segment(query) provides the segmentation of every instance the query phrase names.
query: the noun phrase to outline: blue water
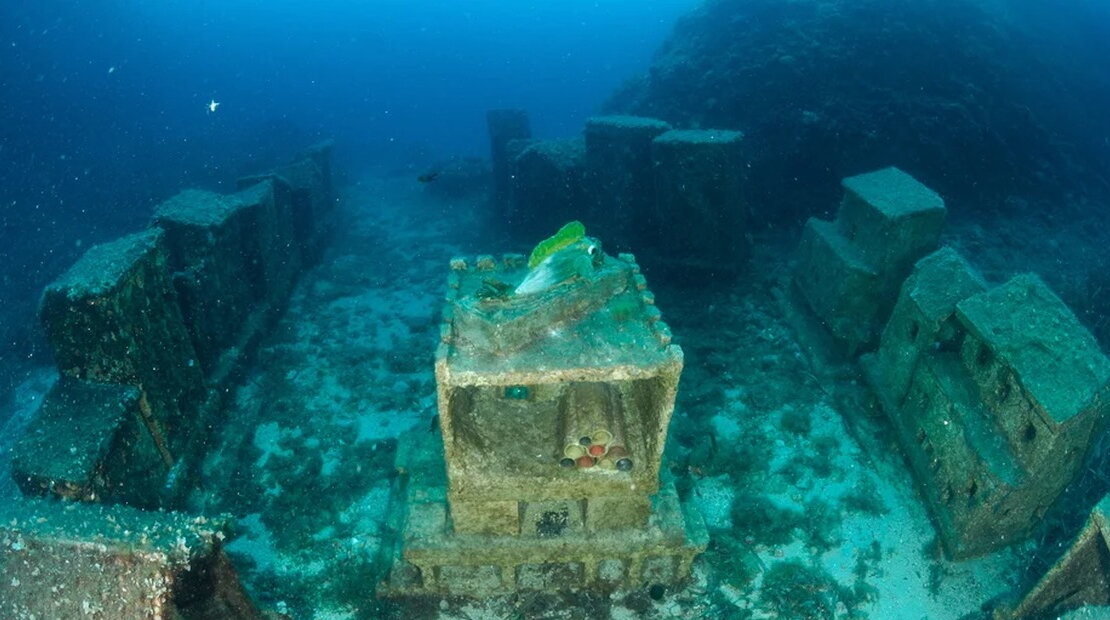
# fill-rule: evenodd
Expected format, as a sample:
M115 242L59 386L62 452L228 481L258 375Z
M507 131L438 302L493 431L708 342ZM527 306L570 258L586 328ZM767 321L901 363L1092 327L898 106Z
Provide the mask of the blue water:
M695 5L696 0L526 2L423 0L328 1L197 1L45 3L15 0L0 4L0 269L7 311L0 313L0 356L24 358L33 350L32 310L40 288L75 259L84 248L144 225L154 203L187 186L223 189L239 175L266 169L319 138L337 137L342 160L351 165L384 164L397 168L422 167L449 155L486 155L485 110L496 107L523 107L531 111L535 136L550 137L574 133L622 81L647 69L651 56L681 14Z

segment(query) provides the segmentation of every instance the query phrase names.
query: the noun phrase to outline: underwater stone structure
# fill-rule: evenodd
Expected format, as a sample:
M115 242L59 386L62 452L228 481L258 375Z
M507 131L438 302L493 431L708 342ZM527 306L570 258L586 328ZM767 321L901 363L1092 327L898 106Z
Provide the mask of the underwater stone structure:
M742 195L744 182L743 137L742 132L719 130L670 130L656 137L652 142L653 173L655 185L654 209L650 218L654 242L666 250L661 260L688 270L693 267L714 270L736 268L741 264L738 259L748 254L746 222Z
M947 249L922 259L904 286L877 353L860 359L867 377L890 420L937 528L946 553L956 560L982 554L1023 540L1078 472L1091 446L1104 427L1110 393L1110 362L1068 308L1034 275L1020 275L997 287L988 290L962 259Z
M872 346L889 313L902 282L916 261L936 248L946 215L943 198L898 168L890 168L846 178L842 182L845 192L836 220L832 222L811 218L807 221L798 247L794 283L809 309L850 353Z
M589 198L586 190L585 143L581 138L562 140L539 140L531 142L511 160L511 199L508 203L506 221L516 238L536 238L558 227L564 222L580 216L587 206Z
M242 588L221 543L230 535L229 522L169 512L149 512L118 505L111 506L31 500L0 507L0 618L27 620L35 618L90 618L172 620L188 618L217 618L229 620L261 620L265 618Z
M10 548L18 554L0 558L11 571L31 570L27 588L0 600L17 602L13 617L73 617L103 608L106 617L260 617L244 606L242 612L213 607L209 615L176 615L174 601L197 609L206 595L193 592L194 587L227 593L238 588L233 571L216 546L202 542L192 545L187 520L203 518L130 509L179 507L204 452L206 435L216 426L230 386L251 355L264 330L286 302L300 270L326 239L336 198L331 186L330 142L312 148L302 159L273 173L240 180L240 192L225 196L193 190L182 193L156 208L152 228L92 248L43 292L39 315L61 374L13 450L12 475L23 494L81 501L68 506L28 499L0 506L0 521L13 528L23 522L18 511L34 508L43 527L14 533L31 542ZM174 533L163 542L134 536L155 530ZM43 588L66 588L64 597L42 595ZM156 606L151 614L130 613L143 604ZM93 503L126 504L102 509ZM81 556L67 565L67 554Z
M633 244L645 238L645 233L649 230L648 221L654 210L654 184L652 153L652 143L655 138L673 128L668 123L656 119L632 116L604 116L587 119L584 132L586 151L587 185L591 200L585 219L602 232L601 237L614 240L618 246Z
M1025 618L1047 618L1070 617L1063 615L1068 611L1085 607L1101 607L1103 613L1110 604L1110 496L1106 496L1094 507L1085 525L1064 553L1040 580L1014 604L1000 606L992 615L995 620L1017 620ZM1104 613L1090 617L1106 617Z
M493 173L493 203L495 212L500 214L507 208L512 189L511 178L511 160L515 149L510 149L510 142L531 139L531 130L527 111L519 109L496 109L487 111L487 125L491 147L491 158Z
M506 292L530 272L522 255L452 259L436 366L440 433L415 432L401 442L397 459L398 480L391 505L391 523L402 539L386 552L391 574L379 592L392 597L432 594L482 595L517 590L619 589L650 583L672 583L687 577L692 560L708 543L702 517L679 499L671 482L660 477L660 464L683 360L632 255L611 257L598 252L591 274L569 280L534 296L518 297Z
M161 455L163 477L188 452L195 437L196 416L208 397L202 372L172 287L164 232L156 227L90 248L69 270L45 288L40 307L40 318L62 377L85 382L131 386L139 390L137 413L142 426ZM57 462L75 462L80 458L91 466L102 461L94 455L75 454L70 448L100 449L81 438L69 439L62 425L63 436L48 438L28 434L23 441L39 442L47 451L26 450L15 477L25 492L31 479L45 491L65 488L76 480L51 481L42 472L57 471ZM72 396L71 390L53 390L43 412L48 416L71 406L64 401ZM100 391L105 398L104 407L91 407L78 413L88 415L116 410L119 394ZM31 432L44 432L52 427L46 422L32 424ZM162 502L156 494L139 503L149 507ZM124 457L126 461L142 466L148 459ZM101 427L107 420L89 421L90 427ZM84 390L85 402L96 391ZM135 470L143 480L149 472ZM116 489L127 497L135 493ZM118 425L125 421L113 414Z

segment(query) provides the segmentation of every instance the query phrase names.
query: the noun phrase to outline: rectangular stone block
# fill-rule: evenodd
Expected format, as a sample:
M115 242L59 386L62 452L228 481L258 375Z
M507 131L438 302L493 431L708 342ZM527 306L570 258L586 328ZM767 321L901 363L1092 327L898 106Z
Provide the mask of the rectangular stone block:
M900 295L889 320L883 330L878 351L868 363L875 388L888 403L899 404L904 398L918 360L922 353L934 347L953 349L959 333L953 319L957 302L985 290L986 285L962 257L950 248L944 248L919 260L901 288Z
M250 240L255 247L249 256L253 271L245 271L257 280L258 296L274 306L283 307L291 294L306 257L314 255L312 251L296 252L298 244L319 242L314 240L299 240L293 208L294 199L293 189L278 178L270 178L234 193L233 198L241 202L256 218ZM311 226L323 230L319 222L314 222ZM325 192L328 186L324 183L318 191ZM314 217L327 217L317 213Z
M585 185L585 146L582 139L533 141L511 160L510 180L512 188L506 219L514 235L523 238L546 238L566 222L579 218L588 201Z
M447 516L446 505L441 502L411 503L406 519L405 528L405 534L408 539L421 540L436 536L441 536L445 533L447 525Z
M586 224L599 231L599 236L614 245L635 245L650 228L648 224L654 210L654 180L652 166L652 140L672 128L668 123L655 119L631 116L603 116L588 119L584 129L588 186L594 199L587 213Z
M581 562L571 562L565 563L551 562L538 564L528 563L520 565L517 570L517 584L520 589L544 591L561 590L576 588L583 585L584 575L584 568Z
M153 223L164 230L169 264L182 313L202 367L209 372L224 349L235 344L244 323L262 295L258 230L263 221L257 205L249 205L234 197L193 189L181 192L155 208Z
M842 182L845 192L837 220L839 232L858 247L863 259L896 286L907 273L915 261L936 248L946 217L944 202L940 196L901 170L891 167L881 170L846 178Z
M533 536L541 538L557 538L582 532L584 523L584 509L583 502L571 500L559 501L521 502L523 513L521 524L521 534L525 536Z
M649 497L642 495L628 495L628 496L594 497L587 499L585 512L586 526L589 531L602 531L626 529L640 529L646 527L651 511L651 502Z
M40 501L19 501L0 504L0 591L0 618L93 618L169 620L184 618L219 618L229 620L262 620L263 616L240 585L237 574L222 549L222 540L231 534L226 521L168 512L147 512L124 507Z
M489 565L480 565L476 566L464 565L446 565L439 568L438 583L440 587L456 592L466 592L472 594L492 593L500 587L501 583L500 567Z
M206 395L200 364L171 287L162 230L155 228L91 248L69 270L45 288L38 313L62 376L97 382L138 386L144 422L156 436L164 437L166 450L175 458L184 451L193 432L194 414Z
M964 300L957 305L957 314L962 324L978 339L980 346L974 349L969 346L965 352L965 364L983 392L996 394L1006 388L998 381L1002 376L996 370L1000 365L1011 368L1030 398L1053 424L1062 424L1076 416L1104 406L1100 402L1110 378L1110 363L1091 334L1059 298L1034 274L1017 275L1001 286Z
M168 466L153 438L142 423L139 390L132 386L94 383L63 377L51 389L12 453L12 475L23 493L29 495L53 495L70 500L120 502L139 507L158 508Z
M833 223L811 218L806 223L797 253L798 267L795 272L794 280L810 308L835 336L847 341L854 346L870 341L879 329L877 318L879 302L876 296L880 276L863 259L854 246L838 233Z
M519 501L478 501L456 500L451 502L450 507L455 533L472 534L484 534L518 536L521 531L521 518Z
M285 210L285 200L288 200L288 207L296 240L296 245L304 262L314 264L322 252L333 223L331 216L334 205L332 188L327 185L323 172L313 159L304 158L295 162L275 169L268 173L240 178L237 183L238 190L243 190L267 180L276 180L274 195L280 209Z
M662 258L674 261L693 262L711 269L726 269L737 264L748 253L745 206L743 202L743 134L735 131L713 130L670 130L654 138L652 146L655 198L652 217L658 237L653 240L665 254Z

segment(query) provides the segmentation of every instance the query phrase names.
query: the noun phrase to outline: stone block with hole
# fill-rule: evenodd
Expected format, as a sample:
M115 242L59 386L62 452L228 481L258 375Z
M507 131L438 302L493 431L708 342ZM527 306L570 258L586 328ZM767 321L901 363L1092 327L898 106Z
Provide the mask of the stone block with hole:
M892 423L949 557L968 558L1026 540L1077 474L1091 448L1103 430L1110 401L1110 363L1072 313L1038 277L1026 274L956 301L952 318L930 324L939 326L931 346L909 352L916 360L904 398L896 399L890 381L876 382L882 351L870 359L869 371L883 407ZM920 303L904 316L935 319L951 311L950 294L931 298L938 302L930 313ZM930 261L917 274L940 263ZM979 286L967 278L969 288Z
M875 353L862 356L861 363L872 386L887 403L900 403L905 396L918 360L924 352L936 347L952 349L955 345L954 339L959 332L955 323L956 304L966 298L984 290L986 286L982 279L958 253L947 246L923 258L916 263L911 274L902 285L898 300L882 332L878 349Z

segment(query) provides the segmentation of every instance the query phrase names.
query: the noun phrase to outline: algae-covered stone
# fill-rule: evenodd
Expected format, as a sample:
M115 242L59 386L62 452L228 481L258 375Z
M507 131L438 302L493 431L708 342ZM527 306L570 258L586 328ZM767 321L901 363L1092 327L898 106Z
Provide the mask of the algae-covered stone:
M584 130L588 187L593 199L587 218L587 223L600 231L602 237L618 245L631 244L643 239L654 204L654 182L652 166L652 140L672 128L668 123L656 119L632 116L602 116L588 119Z
M652 143L655 198L652 219L659 234L655 242L659 244L662 260L717 270L735 268L747 253L747 233L743 199L744 160L743 155L743 134L736 131L714 130L670 130L656 137Z
M185 190L155 208L154 223L164 230L170 266L182 313L203 368L209 372L223 350L235 342L241 328L262 295L258 230L264 222L259 206L247 203L235 196L227 196L200 190Z
M98 382L131 385L140 389L144 420L155 436L164 438L167 451L175 458L183 451L193 431L193 415L205 395L200 364L179 309L169 278L163 231L152 229L91 248L70 269L44 289L39 315L60 371L64 376Z
M1011 369L1031 400L1043 413L1047 423L1063 424L1080 414L1104 406L1105 390L1110 377L1110 363L1094 339L1062 301L1036 275L1024 274L1015 277L1003 285L961 302L956 308L961 320L985 348L969 350L967 364L984 392L997 394L1002 390L998 374L988 371L1000 363ZM1020 431L1014 433L1015 443L1020 443Z
M582 217L587 201L585 182L585 146L582 139L533 141L511 160L511 171L512 197L505 219L515 236L532 238L547 233L566 221Z
M895 168L885 169L844 179L845 194L835 222L827 223L812 219L808 222L798 252L795 280L814 314L851 353L873 346L893 307L900 288L915 262L936 248L946 212L940 197L905 173ZM848 279L843 283L836 281L842 275Z
M946 217L944 201L938 194L897 168L891 167L847 178L842 181L845 192L838 216L838 230L858 247L865 260L883 274L888 274L895 286L901 282L914 262L935 248Z
M812 218L806 222L797 252L798 267L795 272L794 280L810 308L825 324L828 330L835 336L849 342L854 347L869 341L879 328L878 303L877 299L879 276L871 266L866 263L856 247L836 232L835 224Z
M22 491L29 495L51 494L67 499L87 501L114 501L142 507L157 507L169 466L154 439L142 423L139 390L133 386L94 383L63 377L51 389L12 453L12 475Z
M1110 392L1110 363L1064 304L1034 275L1021 275L1000 286L956 300L962 294L981 286L956 256L938 253L922 263L904 287L898 322L890 327L903 333L917 321L919 343L908 344L912 332L890 335L889 346L912 347L903 358L883 350L866 365L931 513L946 552L954 558L970 557L1021 541L1031 534L1068 484L1072 482L1105 423ZM904 398L895 390L907 368L892 371L878 363L884 355L896 365L908 366L917 357Z
M13 619L50 618L143 618L153 620L173 620L181 618L221 618L229 620L260 620L263 616L239 584L236 573L221 547L229 532L228 521L168 512L147 512L124 507L42 501L22 501L0 504L0 617Z
M985 290L986 286L982 279L960 255L950 248L944 248L919 260L902 286L898 301L882 333L880 345L875 355L866 361L873 387L889 402L898 403L904 398L920 355L930 348L952 340L959 334L953 320L957 303L970 296Z

